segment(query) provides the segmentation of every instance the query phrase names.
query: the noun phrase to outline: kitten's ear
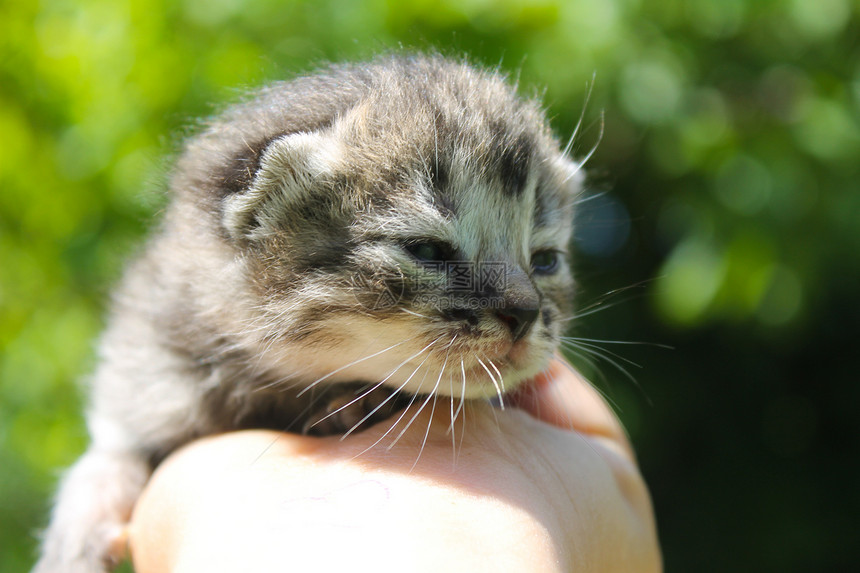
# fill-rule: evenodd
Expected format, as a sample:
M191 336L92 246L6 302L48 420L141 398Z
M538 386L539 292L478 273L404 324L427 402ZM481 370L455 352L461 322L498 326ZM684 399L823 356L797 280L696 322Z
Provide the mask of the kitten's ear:
M272 141L262 153L257 171L248 189L225 198L223 212L223 225L234 240L251 239L267 234L288 216L291 206L310 193L316 181L333 172L333 166L337 160L338 150L335 139L320 133L295 133L282 136Z

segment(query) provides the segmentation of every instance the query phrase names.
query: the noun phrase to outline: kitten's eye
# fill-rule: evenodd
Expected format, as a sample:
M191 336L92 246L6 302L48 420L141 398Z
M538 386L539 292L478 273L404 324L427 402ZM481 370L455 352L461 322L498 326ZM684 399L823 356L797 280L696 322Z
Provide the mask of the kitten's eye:
M541 274L545 275L554 273L559 268L560 257L558 252L554 250L545 250L536 252L532 256L531 264L533 271L537 274Z
M405 247L407 251L420 261L425 262L430 262L441 261L446 260L447 250L444 246L434 242L427 241L408 244Z

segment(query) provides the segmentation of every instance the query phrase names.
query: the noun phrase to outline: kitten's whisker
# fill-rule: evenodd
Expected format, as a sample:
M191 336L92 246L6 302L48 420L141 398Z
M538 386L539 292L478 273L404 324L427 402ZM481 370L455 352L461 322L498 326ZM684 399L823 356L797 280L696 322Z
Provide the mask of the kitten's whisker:
M453 442L455 438L454 436L455 422L459 419L461 411L463 412L463 417L461 426L460 449L462 448L462 442L465 432L465 412L464 408L465 402L466 378L463 358L460 359L461 366L462 382L458 405L454 413L451 425L453 454L454 458L453 462L455 466L459 455L457 446ZM453 407L453 392L452 390L452 409Z
M584 381L608 403L612 406L613 410L619 412L623 412L623 410L616 401L609 396L607 392L604 391L590 380L577 371L573 366L566 361L562 360L561 363L568 371L578 378Z
M597 363L592 357L592 356L586 353L582 350L578 348L573 348L566 345L563 347L571 354L579 358L588 365L605 381L606 379L604 374L600 370Z
M417 456L410 469L410 473L412 472L419 461L425 447L433 421L436 406L437 402L438 394L434 391L432 395L433 397L433 403L431 408L431 412L428 420L427 427Z
M462 383L460 401L455 416L455 420L459 415L462 410L462 427L459 450L455 452L455 464L459 455L459 451L462 451L462 446L466 429L466 401L465 396L466 382L466 378L463 361L461 358Z
M391 425L376 441L354 457L357 458L377 446L388 434L394 430L394 429L406 415L416 399L417 395L413 394L408 404L400 415ZM400 392L403 387L401 385L392 396L393 396ZM361 422L355 426L359 426L362 422Z
M431 318L430 316L421 314L417 312L409 310L410 309L401 308L400 310L405 313L411 315L424 319L430 320Z
M601 142L604 135L605 121L604 112L601 110L600 117L600 129L597 140L596 142L583 159L576 163L576 167L572 173L565 179L568 180L575 176L578 172L582 170L586 164L597 150Z
M605 361L614 367L628 379L641 391L642 387L631 373L616 360L606 353L613 355L626 362L628 362L632 365L641 368L641 366L631 361L603 349L599 349L593 345L574 344L569 341L562 341L562 345L566 348L572 349L574 348L592 355ZM646 399L651 403L650 398L645 394Z
M282 431L287 432L294 426L301 421L305 420L305 416L314 411L316 405L326 396L325 392L322 392L317 395L312 397L307 406L304 407L293 419L289 424L282 429ZM322 420L316 422L304 430L312 428Z
M456 464L456 432L454 426L455 419L454 414L455 410L454 405L455 397L454 399L453 378L449 372L449 385L450 393L449 391L450 411L450 425L447 431L451 436L452 442L452 463Z
M395 438L392 443L387 446L386 450L390 450L394 447L411 425L417 417L423 410L432 398L433 398L434 392L431 391L421 405L416 413L412 417L406 425ZM412 398L417 397L417 394Z
M433 344L439 341L441 336L432 342L426 347L417 353L411 356L399 365L384 378L379 382L375 384L369 389L363 392L355 398L325 416L313 424L312 427L325 420L366 397L374 391L383 386L385 382L389 379L405 364L425 351ZM369 415L356 425L359 426L370 416L371 416L395 394L403 387L401 386L387 399L370 413ZM352 431L356 428L354 427L349 431ZM447 362L447 353L446 355L446 364ZM440 378L441 380L441 371ZM443 369L444 372L444 364Z
M560 319L560 323L584 317L611 308L620 304L628 302L641 295L606 304L609 299L619 294L629 290L639 288L653 281L653 279L647 279L627 286L611 290L599 297L593 302L587 305L576 313L566 318Z
M311 372L309 365L304 367L276 379L266 384L254 389L253 392L264 391L278 385L291 378L295 378L298 380L284 390L289 390L303 384L300 380L305 374ZM259 362L255 365L246 365L242 371L249 369L249 377L253 377L259 367ZM367 344L365 348L369 348L374 345L381 335L379 334ZM403 343L403 342L391 346L378 353L386 352ZM305 389L296 396L301 396L307 390L316 385L316 383L310 386L305 386ZM355 361L352 365L356 364L367 358L372 358L373 355ZM347 364L344 368L351 366Z
M595 304L599 304L604 301L621 293L636 289L642 288L655 281L658 277L641 280L626 286L610 290L598 298Z
M312 428L349 407L368 396L373 392L379 389L383 385L385 380L384 380L375 384L368 389L362 392L350 401L324 416L310 425L309 427ZM396 368L389 376L393 375L400 368ZM374 411L375 414L376 409Z
M358 401L364 398L374 391L380 388L406 364L411 360L415 358L425 351L433 344L439 340L439 337L426 347L406 359L392 370L380 381L346 404L335 410L311 425L312 427L321 422L334 415ZM390 396L373 410L354 427L349 431L353 431L371 416L398 392L403 387L401 386ZM412 377L410 376L406 382ZM343 436L344 437L349 434L348 433Z
M454 417L454 395L453 378L450 372L448 377L449 385L449 397L451 398L450 407L450 424L448 429L445 433L450 433L453 431Z
M388 447L387 449L389 450L394 447L399 440L408 429L427 404L431 398L434 398L434 404L433 409L435 412L435 399L441 380L443 374L447 365L450 352L450 348L456 338L456 335L449 344L445 359L441 368L435 384L433 388L429 393L427 398L419 409ZM427 433L429 433L430 423L428 423ZM431 414L431 424L432 422L432 412ZM424 439L426 442L426 433Z
M505 409L503 395L500 387L497 381L484 362L479 358L477 358L478 361L487 373L493 384L499 398L500 404L500 409L503 410Z
M567 143L562 151L562 155L569 158L571 149L582 125L584 118L592 92L594 86L596 82L596 71L593 73L591 83L586 82L587 91L580 115L576 125Z
M626 300L616 302L604 305L601 303L593 305L586 310L574 314L570 316L558 319L558 322L563 323L589 316L612 308L627 301Z
M589 342L570 340L572 339L561 339L560 341L569 347L576 347L602 357L599 353L614 357L635 367L642 368L641 365L612 351L605 349L598 345Z
M489 364L490 364L498 376L499 382L503 395L506 394L506 390L502 374L492 360L488 359Z
M426 362L430 357L430 353L424 359L398 388L389 396L367 414L340 438L342 440L352 433L372 416L389 401L395 397L398 393L402 391L419 370ZM392 427L371 446L359 454L360 455L364 453L373 447L391 431ZM439 337L421 350L416 356L425 351L438 341L442 337ZM415 398L414 394L406 410L411 406ZM402 413L394 425L396 425L403 416ZM413 358L411 357L401 365L401 366Z
M629 341L613 340L595 339L579 337L559 337L564 340L579 342L610 344L625 345L639 345L656 347L665 349L674 350L672 346L659 343L646 342L642 341Z
M300 371L294 372L278 377L271 381L255 388L251 391L254 393L265 391L277 386L281 386L284 382L293 378L300 378L308 369L304 368ZM241 369L240 372L248 372L248 378L254 378L258 371L258 365L248 364ZM283 389L285 390L289 390L294 388L301 383L297 381Z
M609 303L606 302L604 298L584 308L580 311L568 317L559 319L559 322L567 322L578 319L610 309L638 298L638 295Z
M460 400L457 410L454 416L455 420L459 415L462 409L465 402L466 381L466 377L463 359L461 357L461 366L462 380Z
M342 371L366 360L373 358L382 354L407 342L408 341L404 340L372 354L368 356L363 357L338 368L312 382L309 386L298 394L299 397L308 390L321 382Z
M450 411L450 425L446 433L452 433L452 449L454 445L453 439L454 429L455 414L454 405L454 396L453 377L449 371L448 379L449 383ZM449 349L453 344L456 337L456 335L449 345ZM461 359L461 365L462 363L462 357Z
M579 195L573 204L576 206L578 206L588 202L607 195L608 193L604 191L599 192L591 193L584 195L580 197Z

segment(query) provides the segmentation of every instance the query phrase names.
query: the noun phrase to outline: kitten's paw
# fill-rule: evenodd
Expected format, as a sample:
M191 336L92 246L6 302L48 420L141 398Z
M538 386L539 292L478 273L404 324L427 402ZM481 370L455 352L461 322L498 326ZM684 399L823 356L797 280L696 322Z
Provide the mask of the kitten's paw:
M105 573L111 571L127 557L127 528L134 504L149 475L149 466L145 458L132 453L91 449L69 470L63 480L49 527L45 530L41 558L32 573Z
M60 541L47 538L43 556L36 565L32 573L107 573L113 570L127 558L128 523L105 523L100 526L85 539L78 536Z
M128 557L128 523L106 525L99 534L99 546L97 549L102 556L101 560L107 570L113 570Z

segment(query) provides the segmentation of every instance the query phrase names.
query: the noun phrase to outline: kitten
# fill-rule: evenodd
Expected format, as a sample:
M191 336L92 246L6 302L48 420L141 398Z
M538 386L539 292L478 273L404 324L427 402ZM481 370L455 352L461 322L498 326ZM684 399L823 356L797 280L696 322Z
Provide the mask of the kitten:
M319 433L343 433L384 418L404 405L403 396L440 394L457 400L499 397L545 367L556 349L573 286L566 260L575 194L581 181L577 165L560 149L537 102L521 99L502 76L438 56L394 55L360 65L333 66L293 81L271 85L212 121L204 132L188 142L171 180L172 198L161 227L120 284L101 343L88 414L92 445L64 478L35 572L93 572L109 570L121 554L118 541L136 499L155 465L178 446L207 434L241 428L262 427Z

